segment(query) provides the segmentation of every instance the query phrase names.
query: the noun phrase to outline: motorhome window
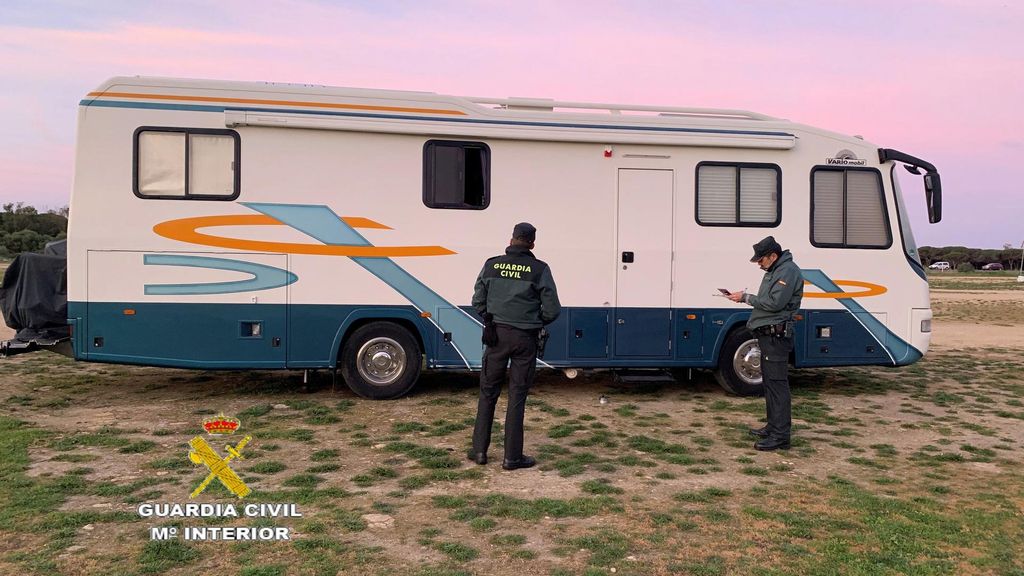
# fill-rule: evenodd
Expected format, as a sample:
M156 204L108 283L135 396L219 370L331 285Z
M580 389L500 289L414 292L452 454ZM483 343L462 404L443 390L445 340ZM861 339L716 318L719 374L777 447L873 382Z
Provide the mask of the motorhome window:
M147 196L185 196L185 141L187 136L183 133L144 132L139 135L138 146L139 153L138 172L138 189L140 194Z
M835 169L822 167L813 169L812 174L811 237L813 245L821 247L852 248L886 248L891 246L892 238L883 192L880 173L873 169Z
M238 134L234 131L220 130L165 128L147 128L136 129L134 153L134 193L141 198L156 199L228 200L236 198L239 192L239 175L238 171L240 147Z
M745 164L710 162L702 162L697 167L696 215L698 224L709 226L742 226L773 227L778 225L781 219L781 173L778 166L770 164Z
M424 181L423 200L425 205L431 208L448 209L484 209L489 203L489 184L490 150L486 144L479 142L465 142L430 140L424 145Z
M895 170L897 164L894 164L890 173L894 195L894 199L896 203L898 221L905 253L909 259L923 269L908 215L906 211L906 206Z

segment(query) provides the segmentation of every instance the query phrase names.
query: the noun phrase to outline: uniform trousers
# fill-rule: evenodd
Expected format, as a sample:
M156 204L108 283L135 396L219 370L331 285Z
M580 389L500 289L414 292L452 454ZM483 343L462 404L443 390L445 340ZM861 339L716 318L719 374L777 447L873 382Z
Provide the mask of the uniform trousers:
M507 374L509 379L508 403L505 422L504 458L513 461L523 457L523 428L526 400L535 375L537 347L537 337L539 330L526 330L497 323L498 341L496 345L486 347L483 355L478 406L473 437L473 453L486 453L490 443L495 407Z
M793 347L792 337L780 337L769 335L759 335L757 339L761 352L761 369L765 394L767 418L767 431L770 438L790 440L791 432L791 397L788 376L788 367L789 354Z

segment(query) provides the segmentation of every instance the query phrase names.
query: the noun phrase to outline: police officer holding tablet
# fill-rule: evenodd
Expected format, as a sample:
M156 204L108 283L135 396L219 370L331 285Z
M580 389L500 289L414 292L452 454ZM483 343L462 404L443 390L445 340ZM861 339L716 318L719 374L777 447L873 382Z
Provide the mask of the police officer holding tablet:
M760 438L754 445L755 449L765 451L789 448L791 431L791 398L788 379L788 359L793 347L793 316L800 307L803 293L803 280L801 271L794 261L789 251L783 249L773 236L768 236L753 246L754 254L750 261L758 264L765 272L757 294L749 294L744 291L730 293L727 297L732 301L746 303L753 308L746 327L757 337L761 353L761 368L766 398L767 426L750 430L751 434Z

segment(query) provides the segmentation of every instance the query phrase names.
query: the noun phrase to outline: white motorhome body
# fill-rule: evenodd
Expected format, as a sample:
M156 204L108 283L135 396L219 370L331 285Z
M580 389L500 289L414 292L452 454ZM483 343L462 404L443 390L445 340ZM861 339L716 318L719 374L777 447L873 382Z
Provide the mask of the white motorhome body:
M897 162L925 168L933 221L939 219L939 176L927 162L858 139L744 111L604 105L543 100L464 98L428 93L134 77L111 79L81 101L68 248L68 299L75 357L82 360L200 368L341 368L350 386L361 394L382 397L404 393L417 377L423 355L426 368L477 369L481 358L480 323L469 305L476 277L486 258L503 252L515 223L528 220L539 229L536 252L553 270L564 311L552 326L543 364L554 367L718 367L725 385L739 392L755 392L760 380L756 344L742 328L750 309L717 296L718 287L756 289L761 273L748 261L753 243L770 234L793 253L807 280L793 358L797 366L904 365L919 359L929 346L929 295L893 170Z

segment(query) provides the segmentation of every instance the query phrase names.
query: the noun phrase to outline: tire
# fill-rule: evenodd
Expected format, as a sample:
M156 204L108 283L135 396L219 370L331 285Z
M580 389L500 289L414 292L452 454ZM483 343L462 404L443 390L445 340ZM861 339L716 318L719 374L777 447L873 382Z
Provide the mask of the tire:
M727 391L740 396L752 396L763 395L764 391L763 382L760 367L760 350L756 339L746 328L742 327L731 332L727 337L720 352L718 367L714 372L714 376L720 385Z
M421 363L421 351L416 339L406 328L392 322L376 321L360 327L350 334L342 346L339 362L343 378L350 389L359 396L372 399L392 399L404 396L415 384L419 375Z

